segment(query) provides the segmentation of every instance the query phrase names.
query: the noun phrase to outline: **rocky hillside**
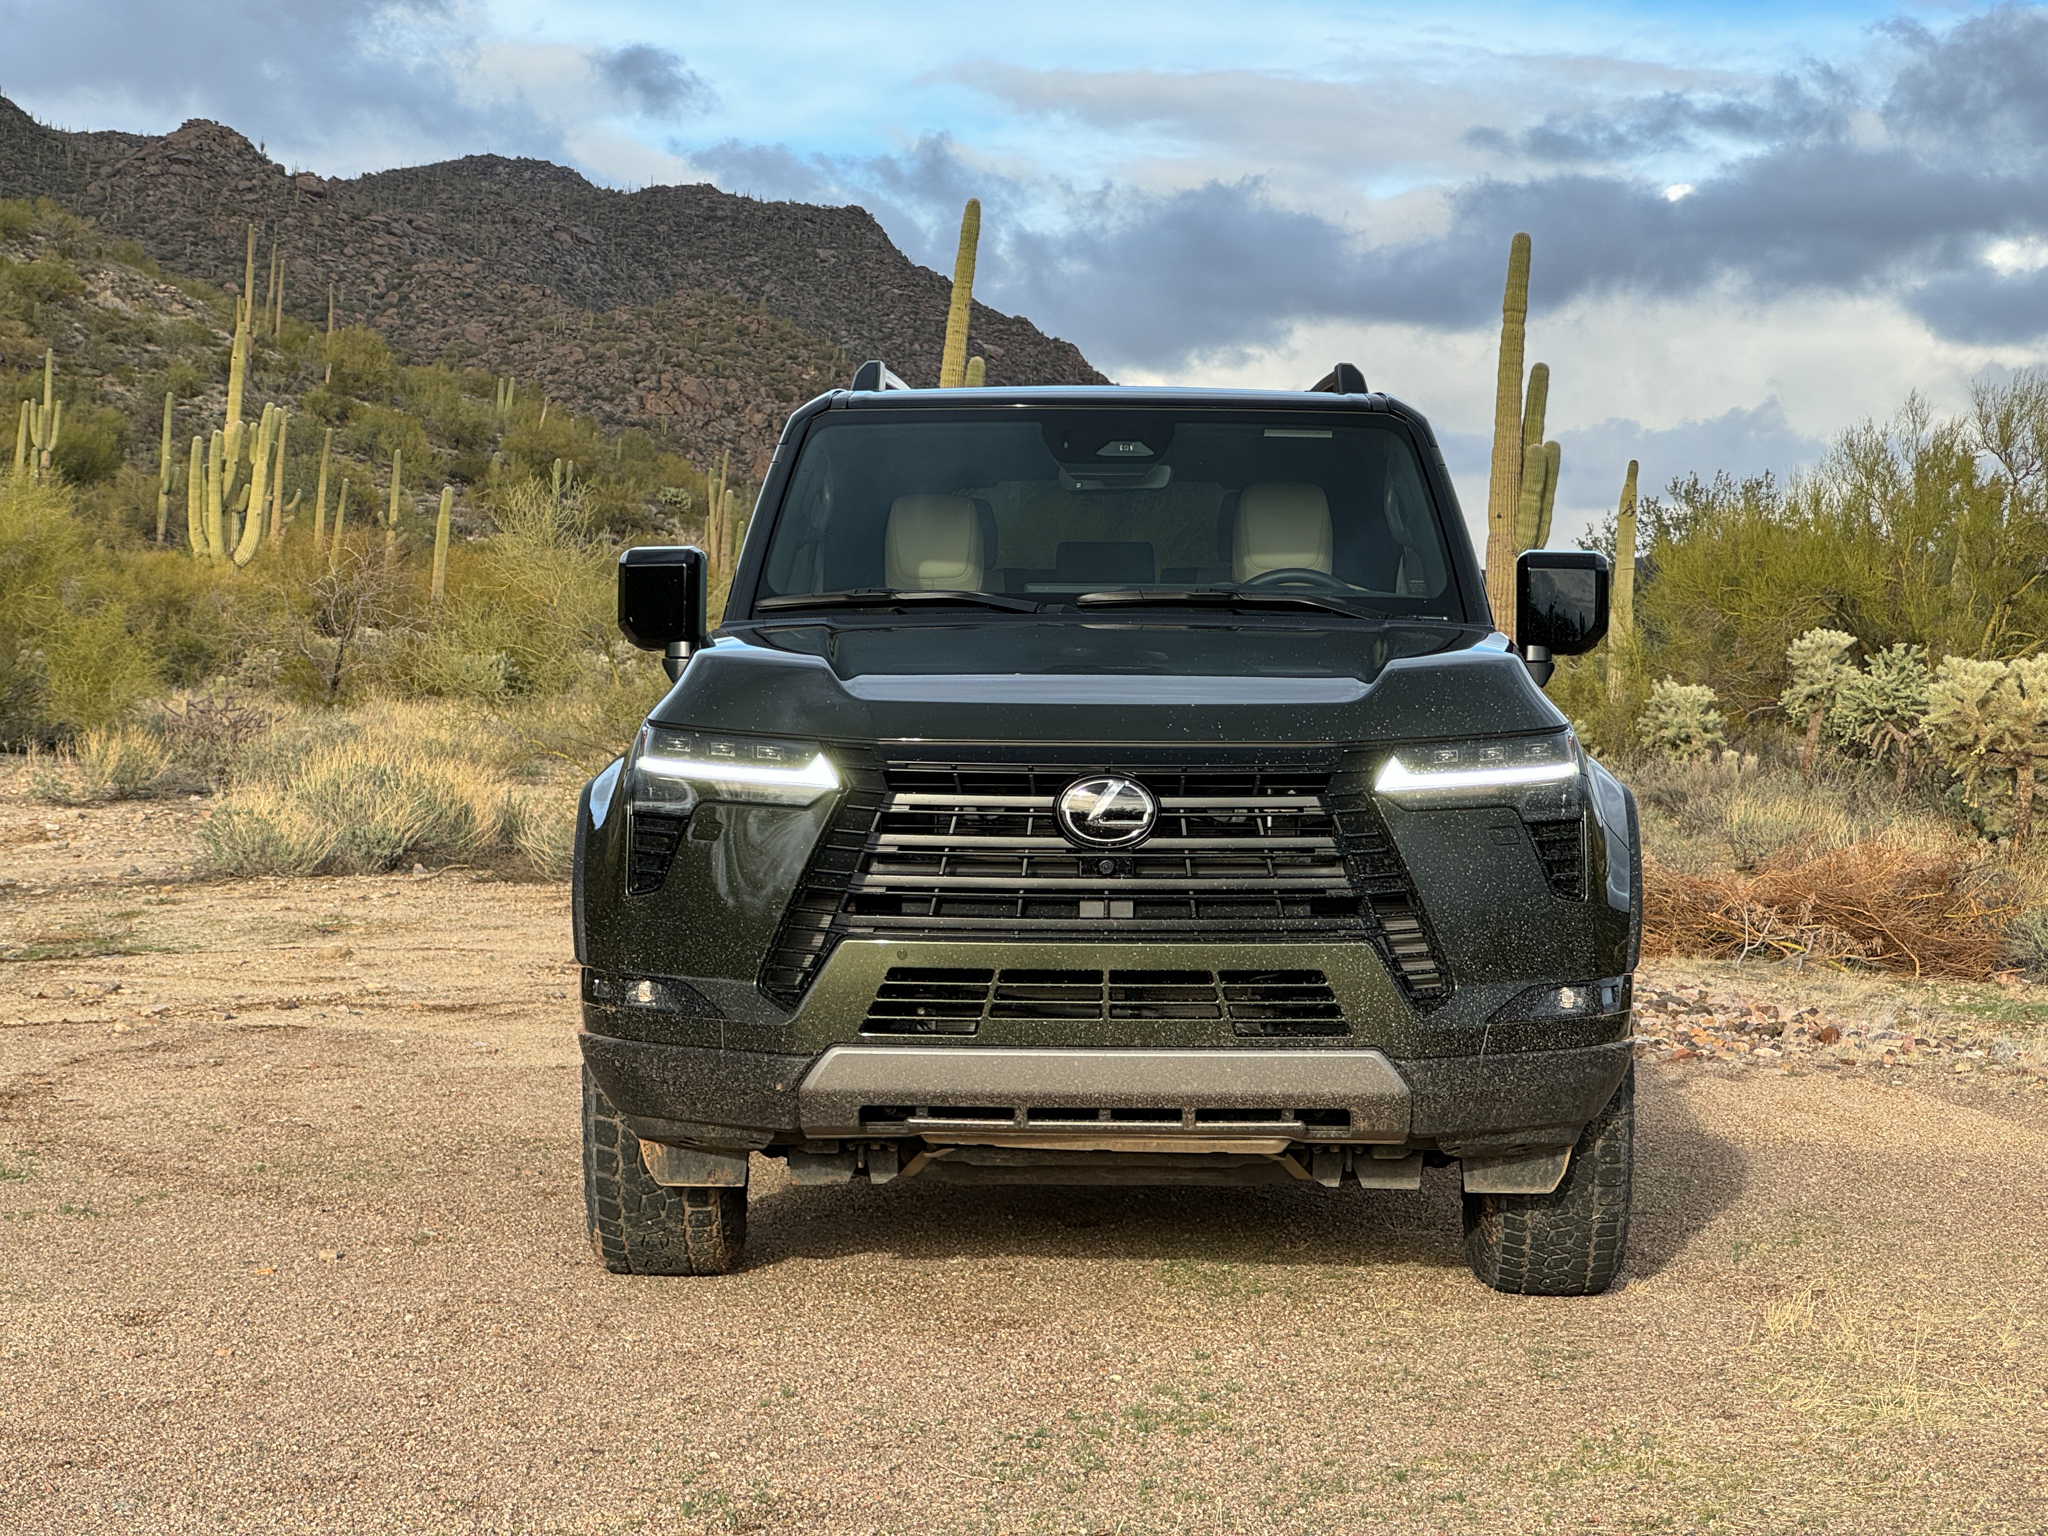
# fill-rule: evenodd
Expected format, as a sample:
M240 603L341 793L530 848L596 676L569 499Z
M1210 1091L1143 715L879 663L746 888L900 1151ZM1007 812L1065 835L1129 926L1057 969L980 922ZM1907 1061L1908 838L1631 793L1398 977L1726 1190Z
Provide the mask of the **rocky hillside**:
M755 473L764 466L791 379L819 372L813 389L837 382L816 364L821 347L835 349L837 369L877 355L914 383L936 382L950 279L909 261L864 210L754 201L704 185L611 192L551 163L487 156L342 180L289 172L232 129L196 120L163 137L49 130L0 97L0 197L46 197L90 219L107 239L131 238L166 269L229 284L238 280L244 230L252 220L285 254L287 315L324 325L329 284L336 290L339 322L373 325L402 357L518 374L577 411L612 426L638 426L704 455L728 448ZM1104 381L1073 346L977 303L970 336L993 384Z

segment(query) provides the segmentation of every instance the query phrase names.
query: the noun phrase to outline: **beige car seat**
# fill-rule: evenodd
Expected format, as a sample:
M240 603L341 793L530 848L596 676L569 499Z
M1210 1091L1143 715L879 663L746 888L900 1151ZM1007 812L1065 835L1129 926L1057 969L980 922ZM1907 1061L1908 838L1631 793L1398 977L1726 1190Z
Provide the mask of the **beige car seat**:
M890 508L885 539L885 582L891 590L979 590L984 576L984 553L979 515L972 499L949 495L912 495L897 498Z
M1234 533L1233 578L1240 582L1282 568L1302 568L1328 573L1333 568L1333 534L1327 499L1320 485L1289 482L1266 482L1247 486L1240 495Z

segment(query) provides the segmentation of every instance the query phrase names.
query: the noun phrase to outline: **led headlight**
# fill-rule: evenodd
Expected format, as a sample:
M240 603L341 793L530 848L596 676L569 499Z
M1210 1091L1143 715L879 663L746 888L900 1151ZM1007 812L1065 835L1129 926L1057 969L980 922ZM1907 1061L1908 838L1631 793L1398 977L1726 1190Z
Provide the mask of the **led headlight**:
M1555 797L1573 783L1579 772L1579 751L1571 731L1559 731L1546 735L1431 744L1400 748L1386 759L1375 780L1375 790L1400 804L1418 807L1454 803L1518 802L1531 795Z
M634 765L640 801L691 803L698 799L793 806L806 806L842 786L833 763L815 743L646 726L642 728Z

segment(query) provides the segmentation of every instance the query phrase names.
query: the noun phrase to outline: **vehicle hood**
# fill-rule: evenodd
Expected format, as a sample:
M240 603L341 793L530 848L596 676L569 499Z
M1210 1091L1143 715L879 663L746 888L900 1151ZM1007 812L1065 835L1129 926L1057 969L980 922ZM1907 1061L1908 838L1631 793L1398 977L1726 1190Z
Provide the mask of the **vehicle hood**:
M1114 619L1070 624L929 624L871 629L800 625L723 639L696 654L649 718L657 724L818 739L881 741L1314 744L1404 740L1548 730L1566 723L1500 636L1444 625L1299 627L1137 623Z

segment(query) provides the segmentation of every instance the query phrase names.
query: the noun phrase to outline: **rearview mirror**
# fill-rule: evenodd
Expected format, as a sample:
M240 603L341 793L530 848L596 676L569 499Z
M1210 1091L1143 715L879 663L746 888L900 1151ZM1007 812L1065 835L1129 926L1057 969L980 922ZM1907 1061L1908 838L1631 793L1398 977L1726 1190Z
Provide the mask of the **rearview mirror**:
M1534 647L1556 655L1580 654L1592 649L1605 635L1609 621L1609 563L1604 555L1591 551L1527 550L1517 561L1517 602L1515 640L1525 651Z
M625 550L619 558L617 621L624 638L639 649L664 652L664 667L671 679L678 677L690 654L706 642L706 554L691 546L643 546Z

